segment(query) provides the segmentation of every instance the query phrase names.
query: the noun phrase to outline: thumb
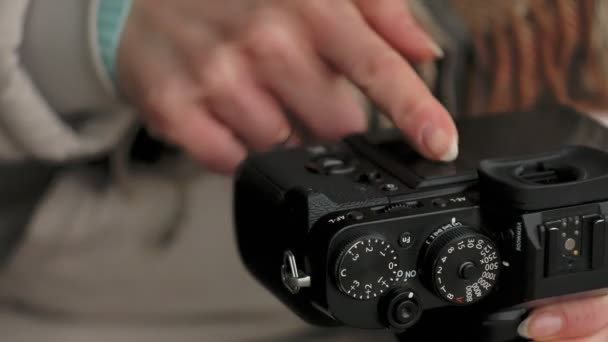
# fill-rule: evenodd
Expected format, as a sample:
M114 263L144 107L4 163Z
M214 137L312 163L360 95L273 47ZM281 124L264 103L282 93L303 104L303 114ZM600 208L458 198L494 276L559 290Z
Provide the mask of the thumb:
M550 341L558 339L567 339L584 337L593 335L602 329L608 326L608 296L599 297L558 304L542 308L535 312L521 324L518 330L519 334L526 338L532 339L538 341Z

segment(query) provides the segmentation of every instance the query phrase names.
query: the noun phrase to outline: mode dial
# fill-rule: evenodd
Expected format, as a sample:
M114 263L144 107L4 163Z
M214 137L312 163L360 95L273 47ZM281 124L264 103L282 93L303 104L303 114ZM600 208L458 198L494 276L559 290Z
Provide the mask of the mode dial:
M427 241L428 246L425 258L424 274L435 293L448 302L458 305L468 305L476 303L488 295L497 283L501 265L499 251L493 242L486 236L472 229L462 226L445 231L432 240Z
M337 278L338 287L345 294L353 298L360 300L370 300L377 299L387 292L395 282L398 269L398 258L396 250L387 242L380 238L372 236L358 239L347 245L340 255L336 264Z

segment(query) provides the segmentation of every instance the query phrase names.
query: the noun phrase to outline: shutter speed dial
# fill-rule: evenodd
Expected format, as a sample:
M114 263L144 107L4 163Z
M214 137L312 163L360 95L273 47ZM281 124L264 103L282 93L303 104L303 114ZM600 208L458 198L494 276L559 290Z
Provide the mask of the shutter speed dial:
M426 279L436 294L450 303L458 305L471 305L485 298L492 290L497 282L500 270L500 256L494 243L487 237L474 230L462 226L447 231L427 242L428 247L425 259L425 269Z
M398 269L398 256L396 251L389 243L382 239L377 237L370 236L358 239L346 246L338 258L337 267L337 277L339 289L348 296L358 300L371 300L380 298L383 294L387 293L396 281Z

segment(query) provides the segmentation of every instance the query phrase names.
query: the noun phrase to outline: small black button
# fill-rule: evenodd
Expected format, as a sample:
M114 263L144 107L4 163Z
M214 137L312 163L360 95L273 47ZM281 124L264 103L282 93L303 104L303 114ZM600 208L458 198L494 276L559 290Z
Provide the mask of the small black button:
M342 166L346 163L342 160L337 158L331 157L327 157L325 158L320 158L318 162L321 167L326 169L329 168Z
M401 324L407 324L412 321L413 318L417 316L419 308L418 308L417 304L411 301L405 301L396 306L394 320Z
M308 148L308 151L311 155L316 156L324 155L329 153L327 147L323 146L314 146Z
M414 292L404 289L398 289L387 295L381 303L381 310L385 312L385 316L387 327L399 330L404 330L414 325L420 318L422 314L422 307L418 297Z
M348 174L354 172L355 168L352 164L348 163L342 159L335 157L328 157L324 158L321 158L318 162L320 166L326 174L331 175L343 175Z
M380 172L376 171L370 171L363 174L359 177L359 181L363 183L370 184L378 183L382 181L382 176Z
M326 169L326 173L329 175L344 175L353 173L356 169L353 165L341 165L332 167Z
M320 174L321 172L321 171L318 164L313 162L309 162L305 167L309 172L316 174Z
M513 229L509 229L509 230L500 233L500 234L502 238L503 239L507 241L514 241L516 237L516 234L514 230Z
M448 205L448 201L442 198L437 198L432 201L433 206L440 208L446 208Z
M459 277L462 279L467 280L474 279L478 272L476 265L472 262L469 261L462 264L459 270Z
M399 189L397 185L390 183L389 184L385 184L382 188L383 191L388 192L394 192L398 190Z
M363 213L356 211L354 211L349 213L348 212L347 216L349 219L359 221L364 219L365 215Z
M402 248L407 249L411 248L414 245L415 241L415 240L411 233L407 232L406 232L402 234L399 239L399 244Z
M335 156L325 156L312 161L305 167L311 172L328 175L343 175L348 174L354 172L356 168L353 164Z

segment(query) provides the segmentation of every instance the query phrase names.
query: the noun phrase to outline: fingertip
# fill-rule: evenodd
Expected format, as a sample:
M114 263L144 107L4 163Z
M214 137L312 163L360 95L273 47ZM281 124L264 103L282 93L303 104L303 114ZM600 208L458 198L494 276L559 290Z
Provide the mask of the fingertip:
M449 130L451 137L451 141L450 146L446 153L440 158L441 161L448 162L452 162L459 158L460 152L460 138L459 134L458 129L452 117L453 116L448 116L449 120Z
M209 164L205 164L208 170L209 170L215 173L225 176L233 176L238 168L240 164L240 161L239 163L221 164L215 164L217 165Z
M203 165L208 170L212 172L227 176L233 175L240 165L246 158L247 155L244 149L242 150L232 151L232 153L227 153L219 157L215 156L207 151L201 152L201 150L196 148L188 148L187 151L192 158Z
M419 40L419 43L415 44L408 43L407 46L402 48L401 50L404 55L410 62L415 64L430 63L437 62L441 60L445 57L445 52L440 45L427 35L423 33L420 34L424 36Z
M564 317L558 313L552 312L540 312L542 313L534 314L522 322L518 328L518 334L522 337L529 339L544 340L558 336L564 327Z
M228 137L230 138L218 139L218 145L215 145L215 144L198 149L198 156L200 161L209 168L217 172L224 174L231 174L247 156L248 152L244 145L234 137Z
M417 64L435 62L441 60L445 57L445 51L441 46L431 35L419 28L415 28L409 33L408 37L399 38L401 39L397 47L405 57L411 62Z
M517 331L517 332L519 336L526 339L530 339L531 337L529 331L529 329L530 317L529 317L526 319L518 326Z
M439 44L434 41L430 38L429 39L429 48L432 54L435 59L441 59L445 57L445 53L443 49L441 48Z
M422 148L431 159L444 162L451 162L458 158L459 150L458 141L455 135L444 128L431 124L424 128L422 134Z
M428 159L440 162L454 162L458 157L460 152L458 131L455 123L452 117L446 109L438 102L433 98L425 100L417 100L417 104L413 105L409 110L396 118L396 124L409 138L418 152Z
M430 33L425 30L415 17L409 5L400 0L371 1L363 0L359 0L357 3L363 15L373 28L408 60L415 63L420 63L429 62L443 58L445 54L443 50Z
M581 337L594 335L607 326L608 322L608 296L601 296L560 303L545 307L534 312L518 327L518 333L523 337L539 341L552 341L558 339L572 341L578 341Z
M457 139L451 143L449 149L441 156L440 156L439 160L445 162L453 162L458 158L459 154L459 148L458 141Z
M240 140L235 137L230 129L214 119L204 107L196 107L184 111L171 135L171 140L184 149L190 157L202 164L209 170L218 173L228 175L232 174L241 162L246 158L248 151Z

